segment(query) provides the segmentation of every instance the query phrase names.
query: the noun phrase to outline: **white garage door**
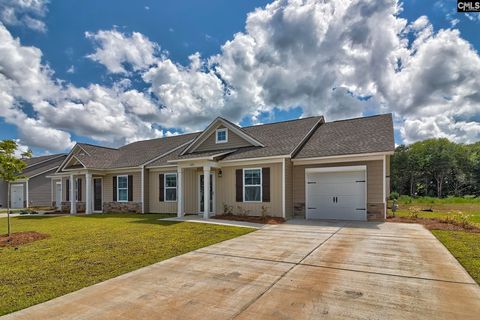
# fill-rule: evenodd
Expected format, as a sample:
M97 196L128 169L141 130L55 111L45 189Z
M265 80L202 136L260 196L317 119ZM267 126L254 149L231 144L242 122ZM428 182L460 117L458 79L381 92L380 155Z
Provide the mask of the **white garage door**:
M355 166L353 167L323 168L318 168L306 169L306 219L327 219L350 220L366 220L366 168L363 166Z

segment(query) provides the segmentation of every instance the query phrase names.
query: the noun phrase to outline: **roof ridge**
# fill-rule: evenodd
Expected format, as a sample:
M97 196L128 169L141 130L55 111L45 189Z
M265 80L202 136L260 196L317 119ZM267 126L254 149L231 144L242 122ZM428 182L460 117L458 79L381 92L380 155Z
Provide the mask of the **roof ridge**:
M109 147L98 145L97 145L89 143L76 143L80 145L85 145L92 146L94 147L107 149L114 150L118 151L120 149L116 148Z
M255 125L251 125L243 127L239 127L242 128L260 127L263 126L272 125L284 123L298 121L315 118L321 118L322 116L323 115L320 115L316 116L311 116L302 118L292 119L280 121L268 123L261 124Z
M339 122L355 120L371 118L378 117L386 116L388 115L392 116L392 113L385 113L383 114L372 115L366 116L357 117L353 118L343 119L327 122L326 120L325 124Z

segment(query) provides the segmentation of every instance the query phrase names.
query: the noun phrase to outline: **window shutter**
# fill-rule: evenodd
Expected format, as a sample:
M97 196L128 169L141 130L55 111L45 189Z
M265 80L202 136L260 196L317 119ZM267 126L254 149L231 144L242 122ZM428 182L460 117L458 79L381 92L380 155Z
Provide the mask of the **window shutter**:
M66 193L66 197L65 201L69 201L71 200L70 197L70 183L69 179L66 179L66 189L65 187Z
M266 168L262 168L262 202L270 202L270 168L268 167L264 167Z
M77 187L78 197L78 201L81 202L82 200L82 179L80 178L78 178Z
M128 201L133 201L133 177L132 175L128 175Z
M236 172L236 202L243 202L243 170L241 169L237 169Z
M113 176L113 201L116 202L117 200L117 176Z
M159 200L160 202L164 202L164 174L160 174L159 177Z

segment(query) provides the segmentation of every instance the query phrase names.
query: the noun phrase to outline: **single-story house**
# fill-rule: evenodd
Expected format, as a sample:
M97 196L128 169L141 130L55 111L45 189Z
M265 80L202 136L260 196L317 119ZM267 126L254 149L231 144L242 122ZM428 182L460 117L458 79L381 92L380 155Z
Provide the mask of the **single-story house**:
M62 199L61 206L63 211L73 213L111 212L170 213L180 216L187 214L200 214L207 218L213 215L225 213L276 216L288 219L299 215L308 219L332 219L363 220L384 219L386 212L386 200L389 194L390 157L394 151L393 123L391 114L387 114L330 122L325 122L323 115L269 124L241 127L223 118L216 118L204 131L193 133L136 142L117 148L110 148L80 143L76 144L52 177L52 188L56 190L55 199Z
M52 206L51 197L53 191L51 187L51 179L47 177L55 172L68 155L64 154L55 154L51 155L30 158L23 160L27 165L22 174L22 178L9 184L4 181L0 181L0 207L6 208L8 199L8 189L10 186L10 203L12 209L35 207L48 207Z

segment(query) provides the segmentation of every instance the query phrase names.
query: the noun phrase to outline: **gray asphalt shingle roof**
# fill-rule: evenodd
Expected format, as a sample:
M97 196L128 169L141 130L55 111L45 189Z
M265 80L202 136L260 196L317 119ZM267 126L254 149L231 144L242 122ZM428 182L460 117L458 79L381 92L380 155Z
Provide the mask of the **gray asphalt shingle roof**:
M391 113L382 115L328 122L320 126L297 154L294 158L302 158L319 157L343 155L394 151L395 146L394 141L393 122Z
M31 177L39 174L43 172L46 172L54 170L63 162L67 155L65 154L57 154L53 155L38 157L31 158L24 161L29 165L23 170L22 175L30 178Z
M262 143L265 147L258 147L254 146L220 150L188 153L182 156L182 151L187 148L189 142L193 141L201 132L135 142L116 149L84 144L78 144L87 152L76 156L87 168L108 169L140 166L168 152L168 154L148 164L147 167L170 165L176 160L210 156L226 152L231 152L221 157L224 160L231 160L286 155L290 155L313 128L323 121L323 117L317 116L294 120L254 126L244 127L241 130ZM392 114L383 115L329 122L320 124L294 157L301 158L381 152L394 150Z

